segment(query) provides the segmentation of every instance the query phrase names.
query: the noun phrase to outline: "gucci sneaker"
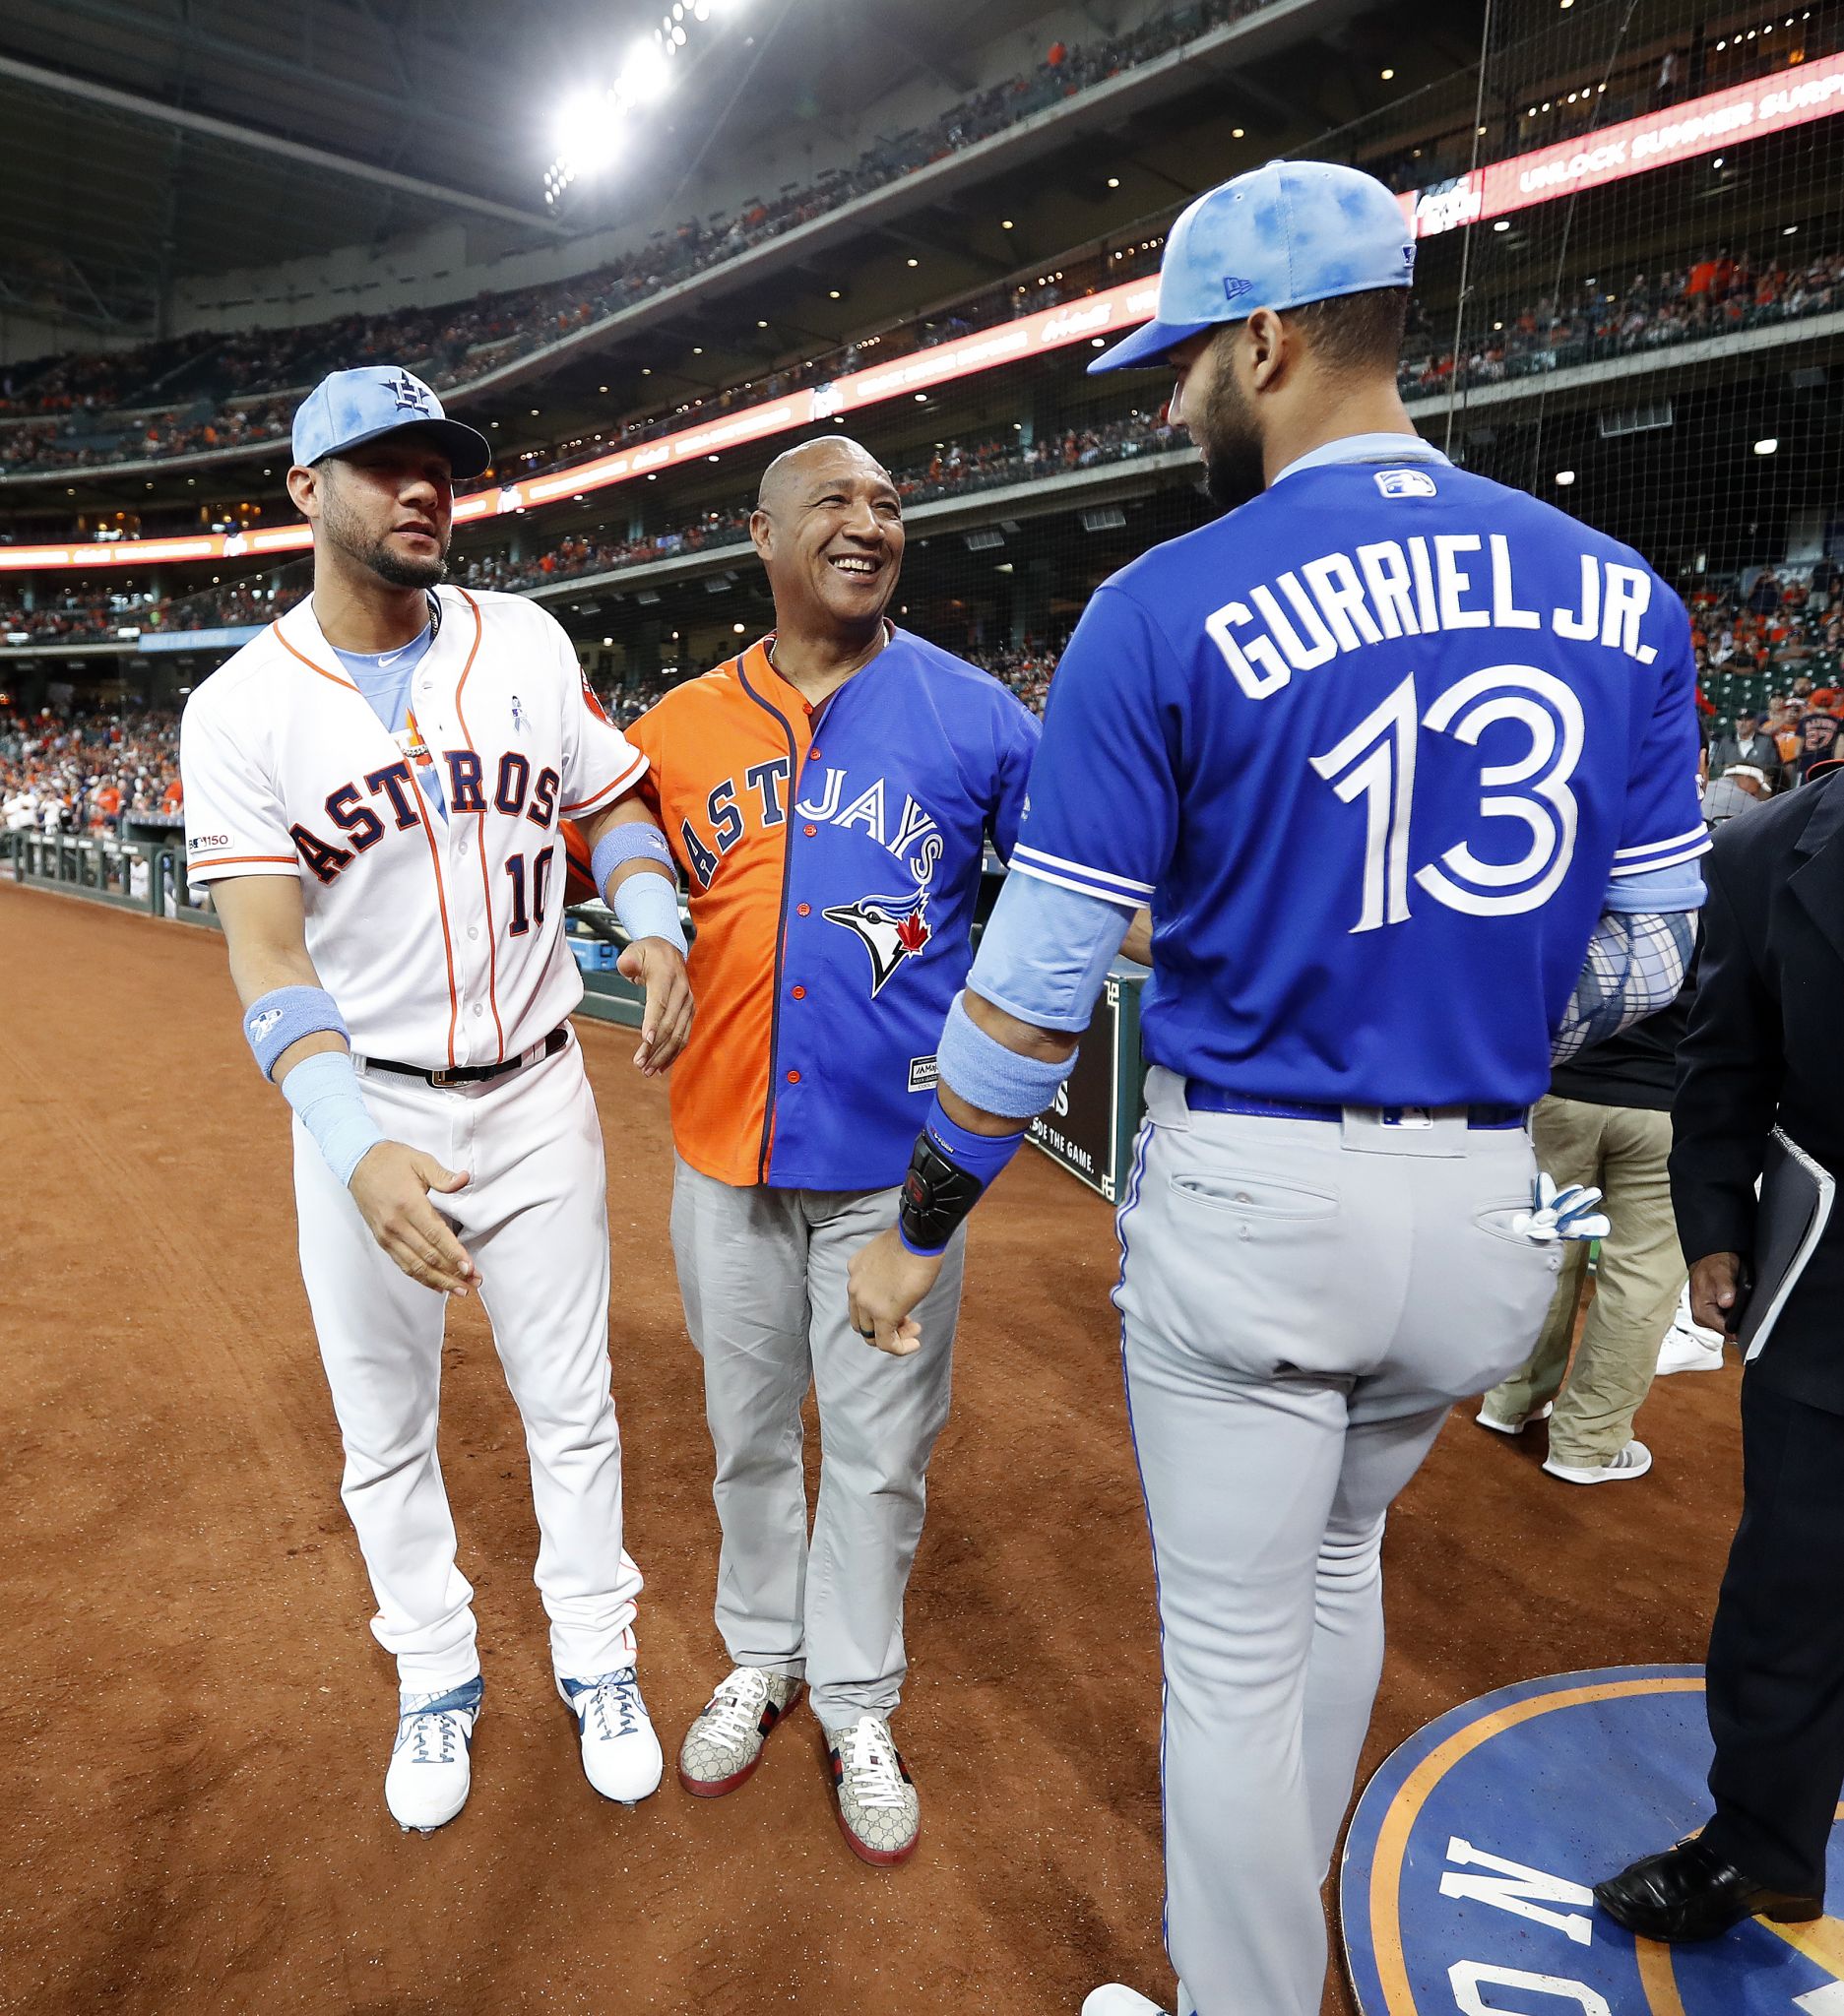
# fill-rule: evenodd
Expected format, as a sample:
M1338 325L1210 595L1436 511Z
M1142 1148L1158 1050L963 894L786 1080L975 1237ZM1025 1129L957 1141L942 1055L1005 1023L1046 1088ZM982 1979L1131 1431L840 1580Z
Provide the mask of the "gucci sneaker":
M920 1831L919 1797L884 1718L869 1713L854 1724L829 1732L830 1758L840 1827L854 1853L867 1862L884 1866L902 1861L915 1851Z
M400 1696L400 1717L385 1785L386 1803L394 1819L407 1831L432 1832L454 1818L467 1802L471 1782L471 1737L481 1707L484 1686L478 1675L457 1689L428 1693L407 1693Z
M557 1678L558 1692L577 1720L584 1769L592 1787L604 1797L632 1806L658 1790L663 1771L663 1753L631 1666L588 1679Z
M716 1797L739 1788L753 1773L761 1760L768 1736L801 1693L801 1678L740 1666L729 1673L685 1733L678 1764L678 1779L685 1792L700 1797Z

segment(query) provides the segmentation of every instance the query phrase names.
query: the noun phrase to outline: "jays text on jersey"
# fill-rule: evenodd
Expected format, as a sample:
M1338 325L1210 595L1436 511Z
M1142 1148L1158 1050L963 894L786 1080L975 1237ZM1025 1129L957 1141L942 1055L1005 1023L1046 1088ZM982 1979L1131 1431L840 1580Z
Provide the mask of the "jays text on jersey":
M689 878L696 935L689 966L698 1018L670 1085L675 1144L690 1166L723 1182L835 1189L879 1189L899 1182L934 1081L934 1049L949 1003L965 976L986 837L1010 854L1038 732L1037 722L989 675L894 627L882 652L815 711L771 665L768 640L666 696L628 731L652 766L641 787Z
M305 908L307 947L322 983L338 1002L357 1051L436 1069L500 1062L547 1036L582 999L581 976L562 946L564 871L558 818L603 811L636 783L647 766L590 695L567 636L549 615L518 597L439 590L440 628L416 669L411 711L420 736L410 745L387 729L323 637L308 598L241 650L193 693L181 722L189 878L203 882L250 874L299 875ZM417 781L425 762L439 768L439 790Z
M1612 880L1680 868L1707 847L1697 796L1693 660L1684 607L1638 555L1529 496L1464 472L1406 439L1399 458L1300 467L1229 517L1148 553L1098 590L1059 663L1014 868L1122 905L1152 903L1157 968L1142 1010L1148 1059L1226 1091L1277 1100L1386 1105L1534 1101L1548 1083L1552 1040Z

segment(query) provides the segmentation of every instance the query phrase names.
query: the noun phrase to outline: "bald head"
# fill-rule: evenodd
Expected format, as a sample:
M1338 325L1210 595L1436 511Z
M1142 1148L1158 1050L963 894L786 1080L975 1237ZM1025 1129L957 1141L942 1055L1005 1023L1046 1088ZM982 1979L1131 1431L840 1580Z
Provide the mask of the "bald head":
M791 641L803 636L832 649L854 650L880 635L884 610L895 589L904 546L901 499L889 472L859 443L838 436L824 436L803 443L778 456L764 472L750 525L750 536L765 567L776 605L778 633Z
M894 484L887 471L858 443L845 436L822 436L791 448L775 458L765 469L760 481L756 509L775 514L793 494L837 476L877 479L894 490Z

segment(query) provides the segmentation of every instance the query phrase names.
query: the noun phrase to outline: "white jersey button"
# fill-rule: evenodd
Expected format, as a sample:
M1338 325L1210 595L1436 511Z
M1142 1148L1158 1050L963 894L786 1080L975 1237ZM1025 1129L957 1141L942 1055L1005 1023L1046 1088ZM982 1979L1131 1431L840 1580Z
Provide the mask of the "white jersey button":
M471 1013L477 1018L482 1015L483 1009L481 1004L477 1003L472 1006Z
M475 925L468 926L468 937L472 940L477 939L478 935L478 927Z

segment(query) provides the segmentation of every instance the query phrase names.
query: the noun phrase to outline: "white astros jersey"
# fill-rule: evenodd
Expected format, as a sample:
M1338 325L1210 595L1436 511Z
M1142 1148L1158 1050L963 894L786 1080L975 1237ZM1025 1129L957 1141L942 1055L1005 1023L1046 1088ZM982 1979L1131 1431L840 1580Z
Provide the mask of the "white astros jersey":
M435 593L437 634L414 672L410 709L421 742L409 745L385 726L325 640L308 598L200 685L184 711L181 746L190 879L203 883L244 875L297 875L302 886L309 956L347 1022L354 1051L437 1069L501 1062L543 1039L582 999L582 980L562 942L565 867L559 818L602 812L641 779L648 762L603 715L561 627L529 599L447 588ZM417 779L422 764L436 765L436 788Z

